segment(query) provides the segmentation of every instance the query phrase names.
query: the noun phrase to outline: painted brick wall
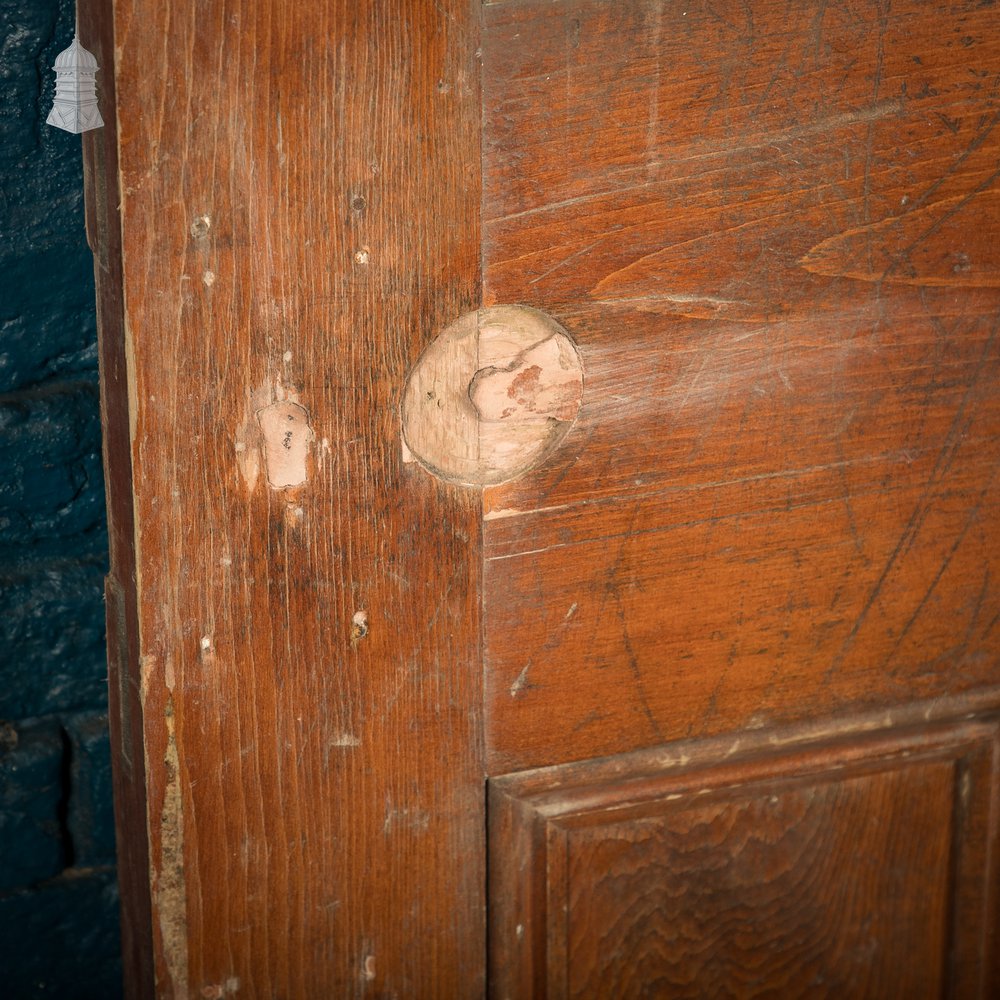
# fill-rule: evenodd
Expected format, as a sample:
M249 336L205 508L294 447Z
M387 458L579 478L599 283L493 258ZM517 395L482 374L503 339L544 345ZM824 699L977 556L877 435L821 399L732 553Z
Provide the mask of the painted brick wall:
M0 992L4 997L115 998L121 991L109 753L102 592L107 547L100 448L92 259L84 236L80 138L44 125L52 97L54 56L72 40L74 16L73 0L0 0Z

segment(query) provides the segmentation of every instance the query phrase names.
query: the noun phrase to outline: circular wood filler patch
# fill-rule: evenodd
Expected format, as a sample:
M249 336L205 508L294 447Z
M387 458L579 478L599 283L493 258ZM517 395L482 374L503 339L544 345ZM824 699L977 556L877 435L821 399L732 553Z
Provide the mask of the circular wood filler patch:
M402 405L402 422L405 450L433 474L447 481L475 486L492 485L511 480L540 465L561 443L576 419L583 393L583 366L576 346L566 331L550 317L531 307L503 305L467 313L446 328L425 350L408 377Z

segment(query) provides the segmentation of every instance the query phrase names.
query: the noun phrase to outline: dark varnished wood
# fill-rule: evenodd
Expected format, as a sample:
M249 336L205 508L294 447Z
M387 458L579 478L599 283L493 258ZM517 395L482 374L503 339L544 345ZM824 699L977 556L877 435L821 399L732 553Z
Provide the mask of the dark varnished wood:
M491 987L496 997L981 997L992 997L992 929L996 900L994 856L998 750L996 721L906 725L904 720L869 719L867 732L777 732L763 738L695 742L594 762L547 769L491 781Z
M103 161L91 151L91 199L107 206L107 268L101 286L119 312L102 312L112 522L129 639L127 690L134 692L136 790L118 783L131 994L149 995L152 957L159 997L476 996L483 988L484 853L478 658L479 497L436 482L401 460L397 409L407 370L440 326L479 303L477 16L467 1L171 4L123 0L100 7L100 58L104 117L119 122ZM257 411L282 399L294 402L313 432L303 485L281 490L268 485ZM134 876L148 847L152 924ZM124 255L119 255L113 208L120 202ZM143 770L149 807L140 802Z
M486 990L484 774L490 773L490 985L497 996L991 995L996 899L1000 394L1000 38L992 3L574 0L159 4L146 0L84 0L81 40L99 54L107 130L88 138L88 223L98 265L112 553L108 603L127 969L134 996L475 997ZM407 374L433 336L469 309L518 302L546 310L575 337L585 369L584 402L573 430L545 464L519 481L479 493L437 482L402 456L399 407Z
M977 4L579 2L488 5L484 31L484 287L487 301L529 301L553 314L577 338L588 375L578 426L543 471L487 493L484 588L489 767L496 772L636 749L687 737L968 690L998 681L1000 385L1000 199L1000 42L994 5Z
M87 237L94 255L101 384L102 436L109 532L109 573L105 585L108 653L109 707L119 889L121 904L121 937L124 977L132 996L148 996L153 992L154 974L148 843L146 832L147 803L139 664L140 651L131 450L129 427L129 384L124 290L122 279L123 253L119 207L117 120L106 112L116 106L113 18L108 3L80 0L77 5L80 42L95 55L101 70L98 81L99 104L105 109L105 126L82 135Z

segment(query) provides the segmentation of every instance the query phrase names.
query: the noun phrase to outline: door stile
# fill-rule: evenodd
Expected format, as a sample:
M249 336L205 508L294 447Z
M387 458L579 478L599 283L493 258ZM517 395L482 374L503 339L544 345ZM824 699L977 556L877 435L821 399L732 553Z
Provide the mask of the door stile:
M89 228L97 262L112 568L108 583L111 695L128 992L132 996L480 996L485 976L485 811L481 743L481 496L440 482L402 458L398 406L407 371L438 330L480 300L479 6L467 0L189 5L83 1L80 8L81 41L97 54L105 130L86 140Z

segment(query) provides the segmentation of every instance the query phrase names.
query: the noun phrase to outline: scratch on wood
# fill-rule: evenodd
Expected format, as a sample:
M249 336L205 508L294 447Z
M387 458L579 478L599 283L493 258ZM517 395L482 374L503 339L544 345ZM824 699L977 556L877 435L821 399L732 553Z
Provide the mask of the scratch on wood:
M680 164L716 158L728 158L758 149L765 149L816 135L820 135L902 114L904 107L900 99L875 100L866 107L848 111L804 124L767 132L735 145L728 138L715 148L681 157L672 157L668 164L675 169ZM489 226L530 216L558 211L604 198L615 198L639 190L670 183L671 179L666 177L620 187L608 188L588 194L551 202L486 220L484 224ZM649 169L669 165L663 160L652 160L647 163Z
M978 256L974 266L967 260L957 260L953 242L954 232L943 228L948 221L974 202L973 212L982 217L993 217L1000 194L989 188L1000 176L1000 169L988 176L969 193L939 200L891 217L831 236L811 248L799 261L800 266L811 273L882 284L951 288L1000 288L1000 262L989 248ZM919 246L924 252L915 261L910 256ZM873 238L877 236L879 250L872 249ZM939 238L928 246L928 241L936 234Z
M368 982L373 981L376 977L376 957L372 954L366 955L362 963L362 978Z
M551 506L524 510L509 508L499 508L495 510L488 511L483 514L483 521L497 520L528 515L553 512L566 509L569 505L565 504Z
M530 659L522 669L511 686L510 691L511 697L516 697L521 690L528 686L527 675L532 663Z
M164 788L160 819L160 862L151 868L152 890L162 943L164 957L176 1000L186 1000L188 993L188 973L186 895L184 876L182 792L180 784L179 763L175 734L175 720L172 694L168 692L165 713L167 743L164 755Z
M884 658L880 669L886 669L922 612L964 540L971 526L981 519L980 510L996 475L995 471L989 478L986 485L970 508L962 528L942 560L937 571L894 641L893 645Z
M224 997L238 993L240 985L240 981L238 977L229 977L223 982L206 985L200 990L201 996L208 1000L222 1000Z
M329 747L346 748L359 746L361 742L359 738L351 734L341 734L330 740L328 745Z
M866 620L894 568L907 551L913 540L921 530L934 500L936 488L947 472L954 454L955 443L961 436L971 417L967 418L966 413L974 397L974 392L982 379L984 366L1000 328L999 317L986 341L970 380L966 387L928 480L895 546L892 550L841 647L824 676L827 682L838 671Z
M395 828L420 831L425 831L429 828L431 817L428 811L417 808L394 808L391 802L387 800L382 832L389 833Z
M842 468L867 467L882 463L891 465L902 462L911 463L921 456L926 449L910 451L904 449L858 458L778 470L730 479L713 480L681 488L670 486L645 492L636 492L628 496L630 502L646 502L680 492L718 489L784 479L791 480ZM544 514L551 511L606 508L621 501L623 497L617 494L608 497L584 498L566 504L530 510L506 512L502 510L497 512L497 517ZM488 555L488 562L537 555L556 548L566 548L594 541L620 538L622 533L617 531L596 536L579 537L536 548ZM651 529L640 529L636 535L664 532L726 520L738 515L725 515L694 519ZM779 507L761 509L760 514L778 510L787 511L800 505L790 505L786 502ZM807 501L800 506L812 506L832 500Z

